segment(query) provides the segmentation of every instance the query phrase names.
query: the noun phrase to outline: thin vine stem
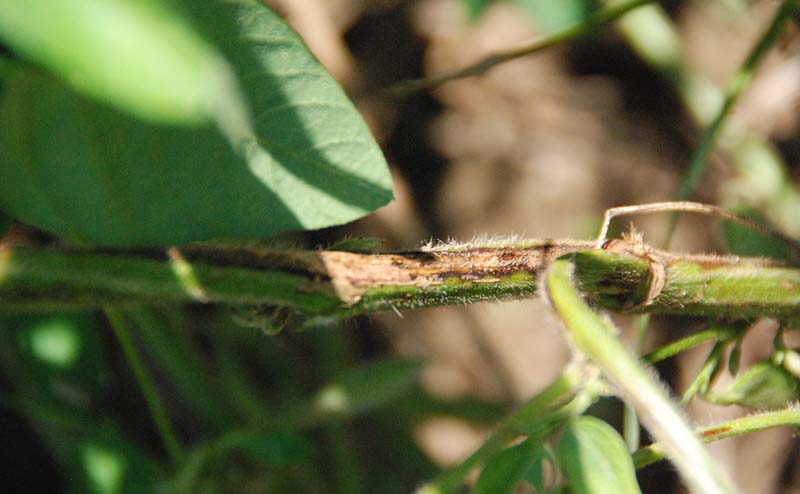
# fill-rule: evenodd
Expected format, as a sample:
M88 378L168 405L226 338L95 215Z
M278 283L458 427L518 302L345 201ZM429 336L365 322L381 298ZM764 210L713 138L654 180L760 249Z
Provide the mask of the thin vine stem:
M185 456L174 429L171 424L164 404L161 400L152 377L144 364L144 360L136 347L131 334L124 320L124 316L118 309L106 308L105 313L110 326L118 340L124 355L133 372L164 445L173 465L177 467Z
M656 363L691 349L708 341L723 341L730 340L741 334L742 328L738 325L729 324L731 325L721 325L697 332L675 341L667 344L643 356L642 361L649 363Z
M510 49L496 52L467 67L438 74L425 78L403 81L394 85L387 89L388 93L398 96L406 96L420 91L427 90L451 81L481 75L498 65L519 58L534 54L564 42L578 38L586 35L597 27L613 22L632 10L656 0L630 0L600 10L581 23L571 26L544 37Z
M737 72L727 85L721 106L704 132L681 181L676 196L679 201L686 200L694 194L706 170L709 159L729 115L739 98L751 84L757 69L769 50L779 37L785 25L800 9L800 0L784 0L768 27L759 39ZM670 221L664 246L668 246L677 224L677 215L673 214Z
M228 407L229 402L220 398L223 394L216 376L209 374L203 364L203 357L195 348L191 339L179 331L179 325L167 319L165 313L149 307L124 310L120 314L132 322L137 329L140 340L148 350L150 356L167 378L172 383L186 396L200 416L212 427L218 431L227 430L234 424L235 416Z

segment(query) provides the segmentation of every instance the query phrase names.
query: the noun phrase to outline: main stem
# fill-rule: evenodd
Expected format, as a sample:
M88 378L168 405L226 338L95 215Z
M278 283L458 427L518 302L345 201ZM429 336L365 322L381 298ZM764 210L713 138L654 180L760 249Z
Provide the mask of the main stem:
M611 241L604 249L595 249L592 241L566 240L528 240L494 244L446 246L388 254L365 254L335 251L284 250L262 247L223 247L199 246L161 251L113 251L0 246L0 310L28 310L187 303L218 303L234 305L269 305L287 307L308 315L345 317L375 311L532 297L537 291L540 275L555 259L572 253L576 264L576 278L587 298L602 307L617 311L745 318L769 316L785 319L800 319L800 268L754 258L685 255L647 249L624 240ZM652 285L654 258L662 264L663 287L655 294Z

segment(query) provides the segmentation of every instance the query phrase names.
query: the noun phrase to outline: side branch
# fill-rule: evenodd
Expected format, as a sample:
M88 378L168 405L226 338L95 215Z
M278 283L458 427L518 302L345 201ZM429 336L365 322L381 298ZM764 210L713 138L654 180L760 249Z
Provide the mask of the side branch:
M656 0L629 0L625 2L610 6L600 10L584 21L576 25L571 26L542 38L534 40L512 48L491 54L469 66L438 74L425 78L402 81L386 90L391 94L402 97L421 91L430 89L451 81L481 75L498 65L519 58L534 54L564 42L584 36L600 26L615 21L630 11Z
M422 250L382 254L365 254L335 251L288 250L260 247L195 246L165 250L121 251L0 246L0 310L35 310L141 304L216 303L239 305L263 304L290 307L304 314L346 316L395 308L414 308L486 301L529 298L536 293L540 274L558 257L574 254L575 277L588 299L600 306L617 311L648 312L749 318L764 315L794 320L800 316L800 269L752 258L681 255L649 250L643 255L625 240L613 241L613 248L598 250L591 241L563 240L544 241L534 240L495 244L436 247ZM663 261L663 286L652 300L648 299L652 286L654 256Z

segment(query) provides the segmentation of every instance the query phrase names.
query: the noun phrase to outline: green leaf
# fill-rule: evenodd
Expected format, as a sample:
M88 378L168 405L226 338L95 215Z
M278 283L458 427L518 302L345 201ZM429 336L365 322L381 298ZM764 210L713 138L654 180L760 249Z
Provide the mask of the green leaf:
M569 481L571 492L578 494L637 494L641 492L637 483L633 462L622 437L610 425L594 417L585 416L577 419L568 425L559 441L557 455L559 465Z
M546 450L539 441L527 440L517 445L507 448L490 459L484 467L472 492L474 494L508 494L515 492L514 487L517 483L523 480L529 480L535 489L531 492L540 492L544 490L543 462L549 457Z
M196 445L175 474L162 485L161 492L178 493L215 492L242 492L247 490L246 486L258 485L263 492L283 492L274 484L288 473L293 472L301 475L306 474L312 468L309 464L314 458L314 453L310 443L300 434L278 430L266 432L255 429L235 429L211 441Z
M347 370L319 391L301 414L306 418L302 421L316 424L331 419L355 415L375 409L401 397L412 390L418 380L423 364L421 360L393 359L387 359Z
M83 492L95 494L129 494L154 491L157 470L154 464L139 448L108 428L95 430L81 442L73 443L71 447L76 448L77 464L70 476L71 492Z
M729 251L734 254L744 256L752 256L767 257L782 260L788 260L790 251L788 245L745 226L728 221L723 221L723 228L724 236ZM751 209L740 209L733 210L741 216L763 224L766 220L758 211Z
M734 404L751 408L766 409L780 408L791 402L796 401L800 395L800 387L796 378L784 368L769 360L765 360L756 364L740 375L723 391L719 393L709 393L704 397L714 403L725 405Z
M16 385L24 387L25 396L49 400L70 405L85 404L85 398L92 394L101 395L107 392L107 376L102 354L102 347L95 317L92 313L55 314L8 316L0 319L0 330L4 330L8 337L9 347L18 363L12 377L19 380ZM80 395L83 399L75 400Z
M4 214L1 210L0 212L0 237L2 237L9 229L13 223L13 219Z
M472 22L480 16L480 15L494 0L462 0L462 4L465 8L467 12L468 17Z
M528 13L545 32L550 32L568 27L572 25L580 23L588 17L590 2L587 0L514 0L517 5L522 9Z
M391 181L383 156L348 98L283 21L256 0L185 2L194 27L215 42L234 70L251 118L243 121L237 111L219 132L216 128L172 128L143 123L76 94L56 80L31 70L15 70L0 98L0 207L17 219L76 241L115 246L169 245L214 238L262 238L280 231L319 228L353 221L391 200Z
M157 0L58 0L4 0L0 5L0 39L21 56L55 74L73 89L143 119L172 124L199 124L210 120L215 102L230 76L227 65L217 51L207 43L165 2Z
M535 458L531 465L525 473L522 480L526 482L532 487L532 492L545 492L548 487L547 482L547 471L546 467L549 463L554 469L555 460L550 450L543 445L539 449Z
M227 434L216 444L217 454L228 453L231 449L240 451L253 458L275 467L284 467L305 461L312 457L311 448L302 435L286 431L265 432L256 430L236 430Z

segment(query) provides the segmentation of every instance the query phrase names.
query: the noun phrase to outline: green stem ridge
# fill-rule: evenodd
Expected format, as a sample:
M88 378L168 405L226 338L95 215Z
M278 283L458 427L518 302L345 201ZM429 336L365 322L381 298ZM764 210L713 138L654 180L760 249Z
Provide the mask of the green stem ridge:
M610 321L596 313L584 302L572 278L575 265L567 260L557 260L550 268L546 280L549 299L568 330L568 337L576 349L599 367L604 375L615 387L624 400L634 408L648 431L661 442L667 455L674 464L692 492L707 494L732 494L737 491L715 463L663 389L633 355L628 352L616 336L616 329Z
M637 255L636 246L624 240L614 240L603 250L595 250L591 241L530 241L504 245L472 245L455 248L437 248L391 254L362 254L333 251L322 251L195 247L181 249L184 261L177 273L170 258L159 251L107 251L0 246L0 309L6 310L202 303L241 305L265 304L288 307L308 315L344 317L376 311L486 301L529 298L537 292L539 275L558 257L573 253L576 266L576 280L589 300L606 309L627 312L675 314L748 319L765 315L791 321L800 318L800 268L754 258L682 255L652 250ZM654 257L663 263L664 285L650 301ZM191 270L191 283L186 285L187 270Z

